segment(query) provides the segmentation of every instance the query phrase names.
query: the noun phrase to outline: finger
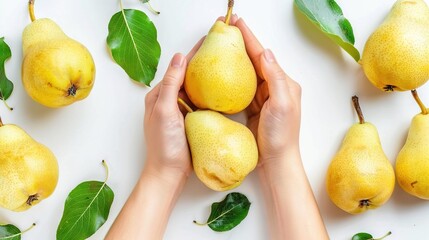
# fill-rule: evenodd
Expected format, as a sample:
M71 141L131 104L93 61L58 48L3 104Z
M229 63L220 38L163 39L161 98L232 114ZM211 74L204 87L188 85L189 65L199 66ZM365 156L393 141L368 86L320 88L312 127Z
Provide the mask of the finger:
M186 56L187 63L188 62L189 62L198 50L204 41L205 40L205 36L201 38L191 50Z
M277 62L271 50L266 49L260 58L263 77L267 82L268 86L270 101L274 101L274 103L282 105L291 103L292 100L289 92L290 88L289 83L290 79L282 69Z
M153 89L146 94L145 101L145 120L152 115L153 109L156 102L158 98L161 84L159 82Z
M166 72L164 77L160 84L160 87L158 99L156 103L156 107L166 112L173 111L177 109L177 97L183 83L185 74L186 66L186 59L183 54L177 53L172 59L169 67Z
M262 77L262 73L260 61L261 54L265 51L261 44L248 27L242 18L241 18L236 21L235 26L239 28L243 36L244 41L246 46L246 50L248 55L252 62L258 75L258 76Z

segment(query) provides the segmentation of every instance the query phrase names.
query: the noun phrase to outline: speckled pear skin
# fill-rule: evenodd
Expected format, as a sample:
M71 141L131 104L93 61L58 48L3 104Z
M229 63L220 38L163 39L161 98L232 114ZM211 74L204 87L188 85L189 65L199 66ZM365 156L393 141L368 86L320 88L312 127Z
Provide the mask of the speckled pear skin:
M405 91L415 89L427 82L429 78L429 9L426 3L422 0L398 0L385 20L368 39L365 45L360 63L361 63L366 76L373 85L382 90L387 91Z
M257 82L256 73L251 61L247 53L241 32L237 27L228 25L221 21L217 21L209 32L202 45L189 63L186 73L185 82L185 89L192 103L200 109L208 109L229 114L238 113L247 107L253 99L256 91Z
M370 123L356 123L349 129L344 139L341 147L330 163L327 173L326 186L328 195L334 204L346 212L353 214L361 213L369 209L375 209L387 202L393 192L395 183L395 177L393 168L386 156L381 145L377 129Z
M258 150L255 138L250 130L245 126L240 123L231 120L224 116L220 113L209 110L201 110L186 114L185 123L186 134L191 152L194 171L199 179L208 187L216 191L224 191L232 189L240 185L244 179L256 166L258 159Z
M428 131L429 127L429 114L417 114L412 120L407 139L405 144L399 153L396 160L396 173L398 182L402 189L408 193L414 196L422 199L429 200L429 135Z

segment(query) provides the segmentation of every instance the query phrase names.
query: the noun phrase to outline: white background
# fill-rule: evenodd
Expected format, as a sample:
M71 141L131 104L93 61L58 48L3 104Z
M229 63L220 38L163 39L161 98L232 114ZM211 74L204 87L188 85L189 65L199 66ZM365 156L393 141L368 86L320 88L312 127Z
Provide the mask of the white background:
M85 45L93 55L97 69L95 86L88 98L82 101L61 109L50 109L33 102L27 95L22 87L20 71L22 58L22 31L29 21L26 1L0 0L0 37L4 36L12 51L13 57L6 62L6 75L15 83L15 89L8 102L15 110L10 112L0 103L0 113L4 123L13 123L19 125L38 141L48 146L58 158L60 169L60 177L58 186L53 195L28 211L20 213L0 210L0 222L12 223L23 229L36 222L38 226L24 235L23 239L54 239L67 194L83 180L103 180L105 176L100 160L105 159L111 168L108 183L116 194L108 222L90 239L102 239L130 193L144 164L146 151L143 133L144 98L150 88L135 84L111 58L106 44L107 28L110 17L120 9L117 0L37 0L35 6L36 18L49 17L59 24L67 34ZM365 231L379 237L390 230L394 233L389 239L424 239L427 234L429 203L407 195L397 186L389 202L380 208L355 216L350 215L338 209L328 199L324 186L325 173L330 160L338 149L349 126L357 120L349 98L356 93L360 98L362 108L367 120L378 127L384 149L392 164L404 142L411 118L420 111L409 92L384 93L372 86L365 77L360 66L348 55L315 28L293 5L293 1L267 0L237 0L234 12L243 17L264 46L272 49L286 72L303 86L302 107L301 151L305 167L331 238L341 240L350 239L355 232ZM248 217L237 228L225 233L214 233L209 228L193 225L192 220L204 221L209 213L209 207L212 202L221 200L227 194L210 191L193 176L189 180L173 212L164 239L269 239L262 195L256 174L252 173L241 186L234 190L246 194L252 203ZM225 14L227 0L153 0L152 5L163 13L157 17L137 0L124 0L124 7L143 10L153 20L158 30L158 37L162 50L159 66L153 85L160 81L174 52L188 52L198 39L205 35L217 17ZM362 51L367 38L382 21L393 4L394 0L375 1L367 0L354 1L338 0L339 4L354 27L357 48ZM429 85L419 88L421 99L429 105ZM243 115L238 115L236 119L243 120Z

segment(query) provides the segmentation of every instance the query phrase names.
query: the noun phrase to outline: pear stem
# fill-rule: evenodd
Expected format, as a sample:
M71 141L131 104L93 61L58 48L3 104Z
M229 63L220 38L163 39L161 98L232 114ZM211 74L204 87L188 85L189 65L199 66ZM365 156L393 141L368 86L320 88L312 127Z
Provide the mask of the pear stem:
M415 100L421 109L421 114L425 115L429 114L428 113L427 109L419 97L417 92L415 88L414 90L411 90L413 96Z
M36 20L36 18L34 12L34 4L35 0L29 0L29 4L28 6L30 18L32 22Z
M361 109L360 106L358 97L356 95L352 97L353 104L359 119L359 123L361 124L365 123L364 117Z
M193 112L192 108L183 100L184 99L178 98L178 100L177 100L179 104L183 106L189 113L192 113Z
M228 9L225 19L225 24L228 25L230 24L230 21L231 17L234 4L234 0L228 0Z
M0 116L0 127L4 126L3 122L2 121Z

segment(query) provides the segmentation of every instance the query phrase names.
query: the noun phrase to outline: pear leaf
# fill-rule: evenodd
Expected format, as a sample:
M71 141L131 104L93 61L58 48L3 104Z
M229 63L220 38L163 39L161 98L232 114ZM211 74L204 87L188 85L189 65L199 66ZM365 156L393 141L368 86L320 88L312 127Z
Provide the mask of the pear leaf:
M381 240L385 238L390 235L391 235L391 231L388 232L388 233L383 236L379 238L374 238L371 234L363 232L355 234L352 238L352 240Z
M21 235L30 230L36 225L33 222L32 226L22 232L21 231L20 229L15 226L11 224L1 225L0 223L0 240L19 240L21 239Z
M208 219L206 224L200 224L195 221L193 222L199 225L207 225L213 230L217 232L221 232L228 231L232 229L241 223L246 217L248 213L251 204L246 196L240 193L234 192L228 194L223 201L213 203L211 207L211 213Z
M333 0L294 0L295 4L300 11L324 33L347 52L358 62L360 59L360 54L358 50L354 47L355 40L353 30L351 25L349 21L345 18L341 9L339 5Z
M154 79L158 64L161 52L160 45L157 40L157 30L153 23L146 14L141 11L132 9L123 9L112 16L108 26L109 33L107 37L107 43L111 51L113 59L123 68L130 78L138 82L144 83L145 85L150 86L150 82Z
M57 229L56 239L61 240L82 240L86 239L92 235L104 224L108 217L112 203L114 198L114 194L110 187L106 184L107 176L105 182L93 181L87 181L80 184L70 192L66 200L62 218ZM104 164L108 177L108 168L103 160L103 166Z
M11 51L9 46L5 43L4 38L3 36L1 39L0 37L0 99L4 101L8 99L12 93L14 86L12 82L6 77L5 69L4 64L5 66L5 61L11 57Z

